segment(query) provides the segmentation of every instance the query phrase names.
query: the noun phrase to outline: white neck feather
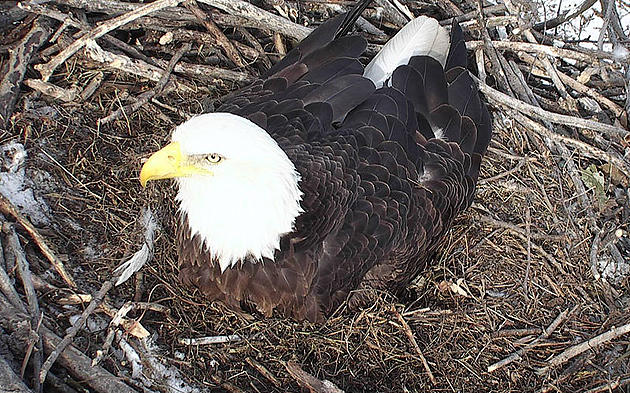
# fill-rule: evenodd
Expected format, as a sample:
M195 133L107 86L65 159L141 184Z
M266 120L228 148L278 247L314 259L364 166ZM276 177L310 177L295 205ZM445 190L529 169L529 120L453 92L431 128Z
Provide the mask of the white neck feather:
M298 185L300 175L286 154L264 130L248 120L231 114L217 113L202 115L208 119L200 124L206 129L198 133L195 145L186 143L186 134L177 129L172 140L178 140L190 149L221 154L226 158L213 170L214 176L192 176L178 179L179 191L177 195L181 211L186 213L191 237L199 235L207 252L219 262L222 271L246 258L260 260L264 257L273 260L275 250L279 249L280 237L293 230L296 217L303 211L300 205L302 194ZM200 142L199 135L204 135L204 142ZM203 146L206 140L209 146Z

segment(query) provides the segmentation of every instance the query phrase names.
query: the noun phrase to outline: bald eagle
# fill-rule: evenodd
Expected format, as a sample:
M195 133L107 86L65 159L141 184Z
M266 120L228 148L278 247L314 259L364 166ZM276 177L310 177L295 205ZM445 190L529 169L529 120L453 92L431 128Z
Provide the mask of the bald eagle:
M354 10L323 23L256 82L223 98L217 111L196 116L175 128L170 144L153 154L142 167L140 178L143 187L150 180L172 178L176 179L179 222L177 237L181 282L198 288L207 297L237 308L255 308L268 317L274 313L300 320L320 321L346 301L358 306L366 304L365 290L400 291L428 265L455 216L471 204L481 161L491 137L491 118L466 68L467 59L462 30L454 23L449 33L432 18L421 16L410 22L364 67L360 59L367 46L365 38L347 33L369 1L362 1Z

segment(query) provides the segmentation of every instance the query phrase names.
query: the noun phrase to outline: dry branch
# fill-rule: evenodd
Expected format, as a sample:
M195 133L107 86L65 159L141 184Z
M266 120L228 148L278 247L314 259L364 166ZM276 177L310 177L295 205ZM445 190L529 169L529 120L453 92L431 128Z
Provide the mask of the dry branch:
M557 73L561 80L571 88L582 94L584 94L594 99L598 102L612 111L616 117L622 116L623 109L618 105L595 90L579 82L567 75L561 72L557 72ZM524 52L517 52L517 55L523 60L532 65L536 65L537 58ZM536 67L532 71L536 72Z
M257 361L249 357L248 356L245 360L249 365L257 371L265 378L269 381L276 387L280 389L282 385L278 379L265 367Z
M38 332L43 316L39 307L39 301L35 290L33 284L30 268L25 256L14 228L11 225L4 223L2 229L6 236L7 242L7 250L12 253L16 261L19 276L22 282L27 301L27 308L30 315L31 327L35 332L34 338L29 344L24 361L21 374L24 375L25 367L29 357L32 355L34 375L37 376L42 366L42 341ZM33 383L33 388L37 393L42 391L41 381L35 376Z
M31 237L39 248L43 255L47 258L64 281L72 288L77 287L71 275L67 272L63 263L54 253L43 238L29 220L21 214L18 210L4 195L0 194L0 212L6 215L14 217L16 220Z
M286 36L300 40L306 37L312 30L309 28L297 24L281 17L259 8L251 4L241 0L198 0L198 1L220 9L232 15L243 17L249 20L250 24L260 29L276 31Z
M479 90L483 93L496 105L508 108L513 109L536 118L554 123L600 132L614 138L619 138L623 139L630 136L630 132L618 127L613 126L598 122L571 116L554 113L526 103L501 92L485 84L479 84Z
M142 93L134 103L119 109L106 117L99 120L99 124L105 124L113 120L120 118L123 114L128 115L136 111L149 102L153 98L160 95L163 91L167 84L174 68L177 63L186 52L191 49L191 44L188 42L183 45L172 58L162 76L154 88L144 93Z
M588 350L593 349L600 345L604 344L621 336L630 333L630 323L629 323L619 327L615 327L608 331L586 341L571 347L549 360L548 365L537 370L538 375L546 374L549 370L562 364Z
M6 362L0 355L0 385L5 392L18 393L31 393L32 391L24 384L22 380L19 376L15 374L8 362Z
M217 45L221 47L229 59L238 67L244 67L244 64L238 52L234 46L218 27L213 20L204 13L198 6L195 0L185 0L184 3L185 7L192 12L208 31L208 32L214 36Z
M175 6L184 0L156 0L155 2L149 3L135 10L104 22L71 44L47 63L34 66L42 75L42 79L46 83L56 68L67 60L71 56L92 41L123 25L143 16L150 14L158 10Z
M52 33L52 28L46 18L37 18L33 24L32 28L20 42L15 49L11 51L7 64L8 68L0 81L0 127L4 127L8 122L12 114L17 100L19 96L20 86L25 76L27 67L40 46L47 42L48 38Z

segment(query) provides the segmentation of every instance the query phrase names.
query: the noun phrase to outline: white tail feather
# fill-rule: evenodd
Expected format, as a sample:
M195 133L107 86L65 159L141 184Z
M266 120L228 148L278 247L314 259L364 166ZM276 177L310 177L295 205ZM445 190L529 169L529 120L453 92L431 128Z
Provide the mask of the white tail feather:
M386 43L382 49L365 68L363 76L373 81L377 88L382 87L384 83L391 75L398 66L408 63L411 57L419 55L429 55L445 66L450 44L449 34L435 19L424 16L420 16L406 24L397 34Z

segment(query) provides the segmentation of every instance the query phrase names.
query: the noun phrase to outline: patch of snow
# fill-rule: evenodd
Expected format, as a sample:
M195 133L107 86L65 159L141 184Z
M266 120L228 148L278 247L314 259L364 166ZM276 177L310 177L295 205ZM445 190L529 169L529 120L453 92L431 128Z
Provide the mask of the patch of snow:
M93 333L105 330L108 326L107 322L101 318L93 316L89 316L86 322L84 329L89 332ZM82 314L71 315L68 319L71 325L74 326L80 318ZM71 328L71 327L67 329L67 333Z
M201 390L190 385L185 381L179 370L175 367L163 364L154 354L158 349L154 344L157 334L152 337L139 340L140 344L144 346L144 350L142 352L145 369L142 380L146 387L158 384L167 392L178 393L203 393L207 390Z
M25 165L27 157L27 153L22 144L15 142L11 142L4 145L0 146L0 193L6 197L23 214L28 217L35 226L44 226L50 223L49 215L50 209L44 200L34 194L33 190L34 182L26 176Z
M613 50L613 56L617 62L623 62L629 59L630 57L630 50L623 45L621 44L616 44Z
M606 253L604 253L598 261L598 270L601 274L601 277L610 283L615 285L619 284L630 275L630 260L625 259L617 262Z
M137 352L127 341L123 339L121 334L118 331L119 341L119 345L124 354L127 361L131 364L132 370L132 379L139 379L142 375L143 368L140 356Z

